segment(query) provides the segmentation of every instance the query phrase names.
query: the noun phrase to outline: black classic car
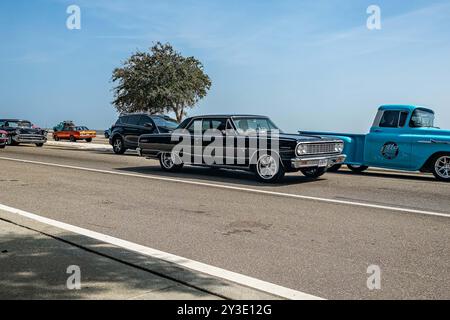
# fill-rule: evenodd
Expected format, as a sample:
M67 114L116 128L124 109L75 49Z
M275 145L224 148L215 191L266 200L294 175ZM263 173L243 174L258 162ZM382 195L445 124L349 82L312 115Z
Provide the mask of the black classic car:
M7 137L8 145L30 144L34 144L39 147L42 147L47 140L47 132L42 129L34 127L30 121L17 119L0 119L0 129L7 132Z
M251 115L211 115L192 117L184 120L174 132L146 134L140 136L139 141L138 153L144 157L159 159L161 168L166 171L178 171L185 165L193 165L253 171L259 179L266 182L274 182L280 180L286 172L296 172L301 171L306 177L317 178L321 176L332 166L343 162L347 158L342 153L344 146L343 141L315 136L282 133L278 128L268 117Z

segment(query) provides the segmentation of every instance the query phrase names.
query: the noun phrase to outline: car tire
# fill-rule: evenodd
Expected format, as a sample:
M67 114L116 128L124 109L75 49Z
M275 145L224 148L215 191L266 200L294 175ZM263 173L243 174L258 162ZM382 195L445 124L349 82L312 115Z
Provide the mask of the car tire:
M264 154L258 158L256 164L252 165L252 170L256 175L259 181L267 183L274 183L279 181L283 179L285 175L285 170L278 158L273 156L269 154Z
M357 173L361 173L365 171L370 167L366 166L362 166L352 165L347 165L347 166L352 172Z
M301 170L302 174L308 178L316 179L322 176L327 172L327 168L322 168L316 167L318 168L302 169Z
M4 145L0 145L0 149L4 149L6 147L5 143Z
M84 140L87 140L85 141L89 143L92 142L93 139L92 138L88 138Z
M165 152L160 154L159 159L162 170L169 172L176 172L180 171L183 167L183 163L177 164L176 164L171 153L169 152Z
M74 136L70 136L69 141L72 142L77 142L76 138Z
M54 138L54 141L58 141L61 139L57 136L52 137Z
M338 172L342 167L342 165L341 164L337 164L335 165L334 165L329 168L328 168L327 172Z
M44 143L36 143L36 145L35 143L36 147L43 147L44 145Z
M112 142L113 148L114 153L117 154L121 155L125 153L126 149L124 145L124 143L123 139L119 136L117 137L115 137Z
M450 182L450 154L446 154L442 155L442 154L435 157L434 158L432 162L432 167L431 169L433 174L437 180L445 182Z

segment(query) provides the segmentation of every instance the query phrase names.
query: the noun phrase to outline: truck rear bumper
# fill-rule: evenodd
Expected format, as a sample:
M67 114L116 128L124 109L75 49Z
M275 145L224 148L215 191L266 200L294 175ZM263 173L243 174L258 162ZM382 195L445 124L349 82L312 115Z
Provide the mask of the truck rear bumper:
M314 167L330 167L335 165L344 163L346 159L347 155L337 155L333 156L309 157L300 157L291 159L291 166L296 169Z

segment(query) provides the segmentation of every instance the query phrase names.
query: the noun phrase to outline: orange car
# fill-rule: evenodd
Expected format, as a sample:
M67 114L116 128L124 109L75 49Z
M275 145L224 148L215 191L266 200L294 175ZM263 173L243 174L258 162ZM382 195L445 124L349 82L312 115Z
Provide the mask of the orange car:
M86 127L82 126L72 126L68 127L65 127L61 130L53 132L53 137L55 141L64 140L70 140L71 142L75 142L79 140L85 140L88 142L92 142L93 138L97 137L96 136L96 131L92 130L90 130Z

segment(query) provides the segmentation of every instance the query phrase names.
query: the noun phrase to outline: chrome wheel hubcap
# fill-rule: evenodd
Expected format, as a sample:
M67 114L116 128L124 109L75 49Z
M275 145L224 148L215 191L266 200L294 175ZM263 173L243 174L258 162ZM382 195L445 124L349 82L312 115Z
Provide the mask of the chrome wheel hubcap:
M121 150L122 144L120 139L116 139L114 145L114 146L117 151Z
M161 161L163 165L166 169L172 169L175 164L175 160L174 156L170 153L163 153L161 157L162 157L162 161Z
M274 177L278 172L278 166L277 162L272 156L268 155L263 155L259 160L257 166L257 170L260 177L264 179L270 179Z
M441 157L436 161L435 168L436 173L442 178L446 179L450 179L450 156L444 156L442 157Z

